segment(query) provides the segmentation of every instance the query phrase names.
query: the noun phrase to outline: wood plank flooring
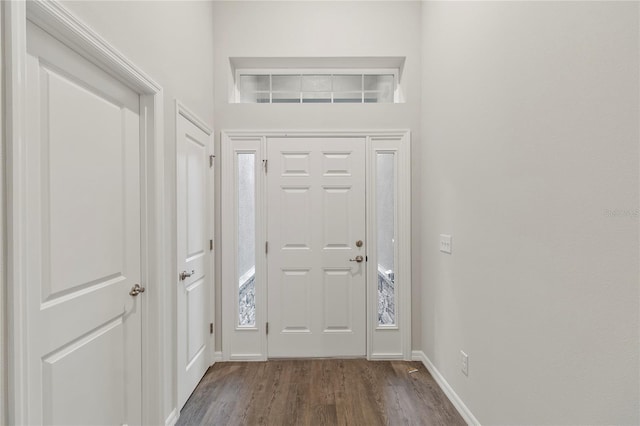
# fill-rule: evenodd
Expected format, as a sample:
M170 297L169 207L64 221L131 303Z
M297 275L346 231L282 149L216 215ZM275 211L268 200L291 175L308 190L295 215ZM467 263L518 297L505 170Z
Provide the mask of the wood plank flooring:
M315 359L311 360L273 360L266 362L242 362L218 363L211 367L182 410L178 425L360 425L364 426L387 425L465 425L464 421L422 364L417 362ZM412 369L418 369L416 373L408 373Z

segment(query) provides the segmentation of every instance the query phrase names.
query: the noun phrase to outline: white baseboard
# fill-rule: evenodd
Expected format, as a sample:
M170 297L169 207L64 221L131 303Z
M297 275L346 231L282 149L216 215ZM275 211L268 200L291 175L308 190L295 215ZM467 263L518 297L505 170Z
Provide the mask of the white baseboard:
M404 358L404 354L402 353L374 353L369 356L369 360L403 360Z
M222 353L221 351L217 351L215 352L214 353L213 362L221 362L223 359Z
M451 402L468 425L475 425L480 426L480 423L438 370L435 366L429 359L423 351L412 351L412 359L415 361L421 361L430 373L434 379Z
M174 408L170 414L165 421L165 426L175 426L179 418L180 414L180 413L177 408Z
M264 355L260 354L231 354L229 357L229 361L244 361L259 362L264 361L266 360Z

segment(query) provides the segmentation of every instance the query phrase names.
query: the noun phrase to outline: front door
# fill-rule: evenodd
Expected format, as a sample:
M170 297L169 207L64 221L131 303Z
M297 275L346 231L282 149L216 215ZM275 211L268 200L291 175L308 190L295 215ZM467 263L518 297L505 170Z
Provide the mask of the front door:
M338 357L366 355L366 336L365 287L366 283L365 204L365 138L271 138L267 139L268 161L267 187L268 195L268 353L269 357Z
M26 198L27 252L25 256L28 270L25 281L27 302L26 323L27 349L26 358L28 403L27 424L101 425L141 425L141 312L144 302L141 278L141 188L139 95L30 22L27 29L27 127L26 147L27 165Z

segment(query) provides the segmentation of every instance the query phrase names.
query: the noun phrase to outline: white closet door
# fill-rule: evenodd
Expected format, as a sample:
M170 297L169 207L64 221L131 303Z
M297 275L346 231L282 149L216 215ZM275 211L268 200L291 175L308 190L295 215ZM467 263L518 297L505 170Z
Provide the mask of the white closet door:
M182 276L176 277L178 282L177 295L178 334L177 343L178 378L178 405L180 409L187 400L212 362L211 350L212 340L210 336L210 292L212 280L210 246L208 225L211 220L212 213L209 209L211 193L210 188L210 136L182 115L178 113L177 126L177 179L178 269Z
M141 280L141 245L139 96L132 91L31 23L27 30L28 61L27 65L28 114L26 152L28 158L26 190L28 218L26 294L28 304L27 321L28 424L102 425L141 424L141 329L140 314L144 300L144 292L132 297L130 290Z

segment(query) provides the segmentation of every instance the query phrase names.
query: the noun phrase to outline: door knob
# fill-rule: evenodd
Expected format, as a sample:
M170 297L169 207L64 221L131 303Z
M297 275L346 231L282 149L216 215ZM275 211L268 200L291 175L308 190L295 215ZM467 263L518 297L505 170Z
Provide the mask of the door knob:
M363 262L364 259L362 255L358 255L354 258L356 259L350 259L348 260L352 262L356 262L360 263Z
M135 297L136 296L141 293L145 292L145 287L143 287L136 283L132 288L129 293L130 295Z
M180 280L183 281L187 278L193 275L195 272L193 269L190 273L186 271L181 272L179 276Z

